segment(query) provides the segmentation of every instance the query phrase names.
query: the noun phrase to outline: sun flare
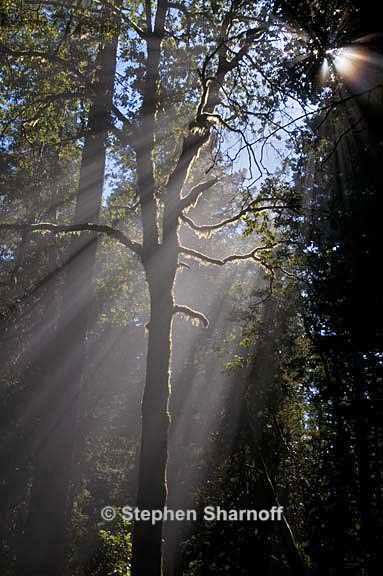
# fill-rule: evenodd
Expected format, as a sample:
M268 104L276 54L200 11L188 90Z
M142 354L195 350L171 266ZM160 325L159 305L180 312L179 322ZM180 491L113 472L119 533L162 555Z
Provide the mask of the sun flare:
M331 72L350 82L360 82L362 77L365 72L374 68L382 67L382 58L378 55L369 50L363 46L356 45L354 46L346 46L339 48L327 50L320 71L320 79L323 84L330 76Z

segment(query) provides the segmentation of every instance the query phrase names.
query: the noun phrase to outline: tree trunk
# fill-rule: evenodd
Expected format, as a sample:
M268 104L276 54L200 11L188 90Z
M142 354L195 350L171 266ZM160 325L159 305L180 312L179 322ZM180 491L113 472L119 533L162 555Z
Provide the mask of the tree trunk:
M71 506L69 500L71 476L78 418L78 406L86 348L86 335L89 323L89 313L94 294L92 283L97 244L96 235L88 234L72 241L70 248L62 300L62 311L55 339L44 353L49 356L50 370L45 388L44 415L41 424L35 462L35 468L28 515L20 558L20 574L31 576L55 576L63 572L67 519ZM100 213L104 180L106 149L106 133L109 127L116 61L118 39L117 34L110 40L101 44L98 55L99 75L88 119L89 134L85 141L81 166L79 188L74 219L74 223L96 222Z
M169 370L171 346L171 328L173 312L173 299L171 289L167 289L161 292L162 285L159 281L157 286L150 283L151 291L151 314L147 358L146 381L142 405L142 422L141 445L137 503L137 508L147 510L164 509L167 494L166 479L167 445L169 422L168 406L169 394ZM132 575L159 576L161 572L162 522L158 522L154 526L149 522L135 522L133 537L134 551L132 567Z
M145 254L143 260L150 296L151 313L150 317L145 389L143 395L142 412L141 447L138 484L137 507L143 510L164 510L167 492L166 481L166 470L168 447L169 416L168 407L170 392L170 377L169 370L171 355L171 332L174 309L173 289L178 263L178 226L179 222L177 208L180 195L180 185L168 185L165 196L165 206L162 227L162 244L153 239L153 225L149 227L147 246L155 246ZM150 521L135 522L133 534L132 576L160 576L162 572L162 521L152 526Z
M137 507L142 510L164 509L166 499L166 478L167 446L169 423L168 405L169 397L169 372L171 348L171 330L173 311L173 286L177 265L177 219L175 214L170 215L166 206L164 215L162 244L160 244L157 217L156 187L153 160L152 156L155 144L155 118L158 102L158 86L161 44L164 33L165 21L168 6L166 0L159 0L154 21L154 27L147 40L146 76L144 86L139 130L145 135L142 145L136 148L137 182L141 213L143 236L142 260L149 289L151 310L150 315L145 387L142 401L141 446L138 477ZM162 521L153 526L149 520L134 523L133 537L132 576L161 576L162 541ZM146 19L152 20L149 11Z

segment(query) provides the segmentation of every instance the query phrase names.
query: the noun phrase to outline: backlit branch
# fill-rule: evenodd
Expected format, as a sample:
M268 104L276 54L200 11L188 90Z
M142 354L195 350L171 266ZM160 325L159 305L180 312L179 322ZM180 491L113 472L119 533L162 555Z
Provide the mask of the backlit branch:
M206 316L202 313L183 305L175 305L173 309L173 313L176 314L176 313L180 313L187 316L193 320L197 320L200 323L206 328L209 326L209 322Z
M88 223L80 224L62 225L51 223L40 223L32 224L15 222L17 223L6 223L0 224L0 230L29 231L48 231L55 234L79 232L92 232L101 233L113 238L131 250L138 255L141 256L142 248L140 244L131 240L121 231L107 225Z
M231 262L250 260L254 260L259 263L272 274L274 274L272 268L261 259L257 254L260 252L268 251L281 244L279 242L275 242L275 243L268 245L258 247L247 253L241 254L232 254L222 259L214 258L196 250L182 246L180 246L179 251L180 252L205 263L219 266L223 266Z
M275 205L270 205L258 207L254 207L252 204L239 212L235 215L229 218L220 221L214 224L209 224L201 225L194 222L190 217L183 214L181 215L181 219L191 228L194 230L204 232L212 232L217 231L228 225L238 222L241 218L248 213L257 213L269 210L277 211L286 209L293 210L290 206L282 205L283 206Z
M181 211L191 206L196 204L201 194L210 188L218 182L218 178L213 178L213 179L203 182L193 187L190 191L185 197L181 198L179 205L179 210Z

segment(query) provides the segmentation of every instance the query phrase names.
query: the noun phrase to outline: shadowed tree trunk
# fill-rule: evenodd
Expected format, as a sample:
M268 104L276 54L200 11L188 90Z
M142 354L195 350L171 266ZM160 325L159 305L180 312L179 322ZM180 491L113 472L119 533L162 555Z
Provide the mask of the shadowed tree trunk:
M90 234L73 239L70 245L65 282L63 290L61 314L56 335L44 353L48 367L47 381L44 387L44 396L43 416L41 421L34 465L35 469L30 499L29 512L24 533L20 558L20 574L42 576L54 576L63 572L67 517L71 507L69 496L78 417L78 405L86 348L86 335L89 323L90 306L94 297L92 283L97 244L96 235ZM88 135L85 140L80 173L79 191L77 196L74 223L97 222L101 206L105 171L106 135L109 127L116 62L118 35L115 31L113 37L101 43L98 55L98 77L94 87L88 122Z
M157 105L161 41L163 37L167 5L167 1L158 4L154 25L154 31L148 30L151 34L147 42L146 75L140 121L142 132L146 136L142 146L136 148L137 182L140 202L143 233L143 247L142 258L149 289L151 310L147 356L146 377L142 406L141 449L139 463L137 505L139 509L151 510L164 508L166 500L166 485L167 439L169 424L168 407L169 388L170 338L173 310L173 301L172 290L177 263L170 267L170 260L160 247L157 217L156 189L152 156L155 142L155 117ZM133 531L133 544L132 575L159 576L161 572L162 523L136 522ZM163 263L160 256L165 256ZM175 271L171 275L171 267Z
M151 315L148 348L146 381L142 407L142 435L139 480L137 504L140 509L162 509L165 504L167 491L165 474L167 458L167 442L169 422L168 408L169 386L170 338L165 336L170 335L173 312L173 300L171 290L159 282L155 285L151 284ZM135 549L133 569L135 574L142 574L149 575L160 574L161 558L162 524L158 523L153 526L149 523L137 523L135 527Z

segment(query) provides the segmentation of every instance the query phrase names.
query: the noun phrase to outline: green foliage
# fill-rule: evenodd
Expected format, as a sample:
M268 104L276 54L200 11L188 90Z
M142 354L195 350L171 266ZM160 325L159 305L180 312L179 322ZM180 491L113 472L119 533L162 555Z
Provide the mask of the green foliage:
M131 545L131 525L119 513L113 523L109 523L107 527L99 531L99 539L98 550L96 554L95 565L94 571L92 572L93 576L130 576L132 546Z

